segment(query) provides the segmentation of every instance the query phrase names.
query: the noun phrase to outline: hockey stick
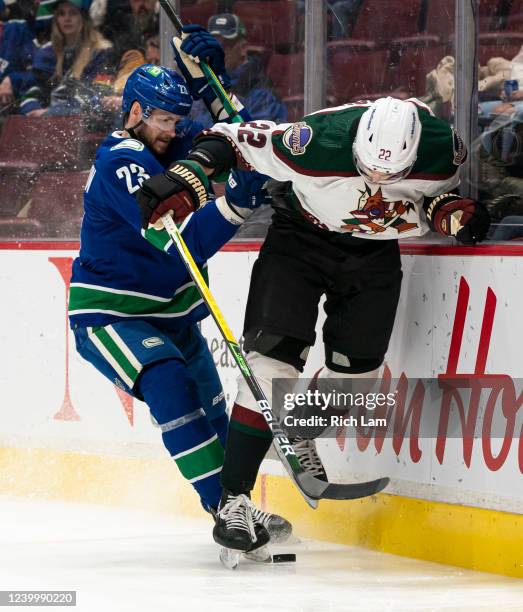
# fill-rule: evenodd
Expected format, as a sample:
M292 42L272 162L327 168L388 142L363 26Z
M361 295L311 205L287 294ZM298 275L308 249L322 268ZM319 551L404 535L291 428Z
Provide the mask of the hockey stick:
M229 117L232 122L239 122L243 121L238 110L213 71L206 62L200 61L199 63L202 71L206 78L208 83L222 104ZM166 15L180 35L183 27L182 23L171 0L158 0Z
M366 497L374 494L385 488L389 482L389 478L381 478L368 482L345 484L330 483L319 479L304 470L298 460L291 444L275 418L270 405L247 361L238 343L223 316L172 217L167 213L161 218L165 228L172 240L186 268L208 308L215 322L255 399L273 435L273 442L279 458L304 498L311 507L315 508L318 504L313 500L326 499L348 500Z

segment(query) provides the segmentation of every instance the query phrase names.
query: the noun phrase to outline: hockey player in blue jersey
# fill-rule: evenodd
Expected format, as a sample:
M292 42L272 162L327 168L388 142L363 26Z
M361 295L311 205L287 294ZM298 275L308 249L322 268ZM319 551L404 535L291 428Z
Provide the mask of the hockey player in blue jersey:
M183 475L193 486L206 509L212 512L217 508L222 493L219 476L223 461L228 422L223 391L212 357L196 324L209 313L161 223L142 226L142 216L135 196L144 180L164 174L173 160L186 158L193 128L185 122L193 101L181 76L163 67L144 65L134 71L127 81L123 94L124 130L111 133L99 148L85 188L80 255L74 262L70 293L69 314L78 352L112 382L132 395L145 401L161 430L164 444ZM207 275L207 260L227 242L251 211L267 201L268 197L262 186L267 177L253 173L242 173L229 180L225 197L207 201L208 179L196 163L174 164L169 172L172 180L181 182L196 199L197 207L190 199L178 200L173 196L171 209L187 244L203 274ZM253 515L259 546L267 542L269 525L281 526L283 519L257 510ZM178 128L183 122L185 131L178 136Z

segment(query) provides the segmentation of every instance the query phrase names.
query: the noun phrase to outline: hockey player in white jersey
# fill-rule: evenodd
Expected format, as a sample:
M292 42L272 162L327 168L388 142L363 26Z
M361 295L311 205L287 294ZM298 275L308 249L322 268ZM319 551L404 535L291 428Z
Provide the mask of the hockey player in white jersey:
M398 238L423 235L430 229L469 245L484 239L490 220L482 204L458 195L459 167L466 158L466 150L458 134L445 122L435 117L427 106L415 99L403 101L387 97L372 103L350 104L313 113L297 123L277 125L269 121L216 125L197 138L188 158L219 175L233 168L257 170L277 180L271 191L275 212L270 230L253 269L244 325L244 343L252 369L270 400L272 378L297 378L305 363L309 347L315 343L315 328L320 298L326 295L324 328L325 364L317 376L316 385L327 384L334 378L375 377L384 360L393 327L402 278ZM220 545L246 549L250 546L249 533L238 531L239 520L234 521L226 510L235 504L235 511L245 519L248 509L238 501L251 492L261 463L271 443L271 433L246 383L241 379L231 418L221 482L224 490L213 535ZM326 480L326 473L312 440L295 440L295 450L305 468ZM141 187L153 200L155 195L146 182Z

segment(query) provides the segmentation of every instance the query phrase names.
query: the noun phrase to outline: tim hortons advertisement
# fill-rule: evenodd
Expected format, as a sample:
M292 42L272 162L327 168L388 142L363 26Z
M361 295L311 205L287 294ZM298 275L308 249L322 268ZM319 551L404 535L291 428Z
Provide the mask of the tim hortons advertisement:
M522 298L523 257L466 257L410 255L403 257L404 280L394 333L380 380L374 381L374 394L395 400L372 408L354 402L340 411L340 421L329 421L317 443L332 480L382 475L393 478L388 491L411 496L522 513L523 501L523 409L521 342L523 335ZM164 456L159 430L152 425L145 404L131 398L103 378L77 355L66 320L67 292L74 251L1 251L2 260L2 371L0 377L3 398L1 446L49 447L105 454ZM222 252L210 262L211 289L235 335L240 336L254 252ZM212 321L208 319L201 326L222 379L229 407L234 399L238 371ZM320 319L317 330L317 342L308 359L303 381L287 393L307 392L308 381L323 363ZM329 402L315 406L320 417L329 416ZM265 462L266 471L282 473L276 461Z

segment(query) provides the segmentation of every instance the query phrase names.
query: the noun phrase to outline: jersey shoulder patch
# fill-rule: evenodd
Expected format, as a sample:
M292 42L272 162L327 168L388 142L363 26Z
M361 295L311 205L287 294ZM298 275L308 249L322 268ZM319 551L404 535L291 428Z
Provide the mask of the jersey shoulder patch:
M359 119L368 106L362 105L344 106L329 109L308 115L301 121L292 124L281 132L276 132L273 138L273 147L275 155L299 173L312 176L353 176L357 174L352 155L352 144Z
M454 158L453 162L455 166L459 166L465 162L467 158L467 149L463 140L458 132L454 128L453 131Z
M129 149L135 151L143 151L145 147L143 143L135 139L131 138L125 138L110 148L110 151L120 150L121 149Z

